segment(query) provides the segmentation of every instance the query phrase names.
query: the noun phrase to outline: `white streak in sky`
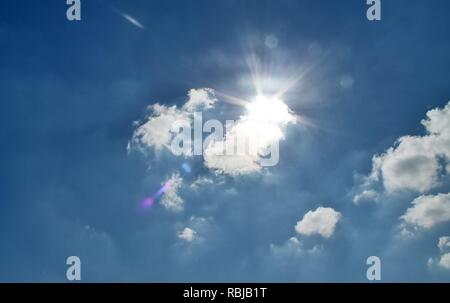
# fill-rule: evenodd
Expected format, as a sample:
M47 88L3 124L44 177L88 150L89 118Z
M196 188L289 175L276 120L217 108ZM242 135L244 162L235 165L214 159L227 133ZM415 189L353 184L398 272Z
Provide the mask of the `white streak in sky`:
M117 13L118 13L128 21L132 24L142 29L145 29L145 27L137 20L131 16L119 10L115 9Z

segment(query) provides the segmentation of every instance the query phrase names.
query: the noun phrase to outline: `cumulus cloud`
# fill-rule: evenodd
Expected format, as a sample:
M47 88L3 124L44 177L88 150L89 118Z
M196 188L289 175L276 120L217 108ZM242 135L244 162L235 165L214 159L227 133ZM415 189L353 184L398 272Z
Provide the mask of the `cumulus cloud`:
M211 135L208 142L204 143L203 157L205 166L210 170L218 174L225 174L235 176L257 172L266 166L273 166L278 163L279 155L279 141L284 139L284 129L288 124L295 123L297 119L286 104L280 99L260 96L245 106L246 113L240 116L238 120L223 129L222 124L211 127ZM136 148L143 151L149 148L159 151L166 149L172 150L172 144L175 138L180 139L177 126L192 127L194 118L194 113L201 110L209 110L213 109L217 100L212 89L203 88L189 90L187 102L181 107L156 104L149 107L151 113L142 124L142 121L135 131L127 149ZM183 146L179 154L186 156L193 156L192 148L183 135ZM189 134L188 140L191 140L191 134ZM189 148L184 148L185 144Z
M442 251L450 250L450 237L448 236L444 236L446 237L440 237L438 244L439 249Z
M297 223L295 229L298 234L309 236L314 235L319 235L325 238L330 238L334 234L337 223L341 220L342 216L340 212L335 211L333 208L328 208L320 207L313 211L310 211L304 215L303 219Z
M207 146L204 152L205 165L213 171L230 175L242 175L260 171L265 166L273 166L278 162L279 152L278 147L279 141L284 139L284 129L288 124L296 122L296 118L290 111L288 106L279 99L260 96L255 100L246 106L247 112L239 118L236 122L225 134L225 138L221 138L211 141ZM270 155L270 160L264 157Z
M439 162L436 154L432 153L429 148L432 140L431 137L416 137L406 136L399 139L396 147L392 147L383 155L375 157L374 162L374 167L382 177L385 189L389 192L393 192L399 190L412 190L422 193L434 188L439 185Z
M173 123L178 120L186 120L188 118L185 112L178 110L176 106L168 107L164 105L156 104L149 107L152 112L152 114L145 123L138 127L133 136L132 141L136 146L143 147L152 147L159 151L164 148L170 148L170 143L173 138L174 134L171 130Z
M438 108L428 111L425 118L421 123L425 128L426 132L425 136L404 136L398 139L394 145L386 150L383 154L374 156L372 163L372 171L361 187L364 196L364 191L374 190L380 182L387 194L400 191L410 191L423 194L428 192L442 184L443 171L450 172L450 102L443 108ZM357 193L354 199L355 203L359 202L361 193ZM375 194L371 193L372 198L376 198Z
M178 173L174 173L171 178L162 184L162 185L166 187L166 190L161 200L161 204L167 209L173 211L178 212L183 210L184 200L179 196L178 191L182 187L183 181L182 177Z
M191 216L188 221L180 225L181 228L177 235L181 242L180 244L187 243L199 245L204 243L212 235L210 234L214 232L214 228L212 224L212 218L208 218L202 217Z
M412 203L413 206L407 210L405 214L401 218L406 224L419 228L429 229L437 225L450 221L450 192L449 194L427 195L422 195L415 199Z
M442 268L449 270L450 270L450 253L445 253L447 254L444 254L440 257L439 264Z
M433 266L437 266L439 268L447 270L450 270L450 237L446 236L444 237L440 237L438 244L441 254L439 257L435 258L429 258L428 262L428 266L433 269Z
M172 128L175 122L180 121L185 123L191 125L194 111L199 110L207 110L212 109L216 101L213 90L206 88L201 89L191 89L188 93L188 98L185 104L180 109L176 105L168 106L157 103L153 105L149 106L150 114L146 119L135 131L129 146L136 147L142 150L146 148L153 148L158 151L165 148L170 149L173 138L177 135ZM185 156L191 156L191 152L185 150Z
M231 140L224 140L226 141L215 142L208 146L208 148L205 152L205 166L212 170L216 172L235 176L248 174L260 171L262 168L258 163L259 157L256 155L253 156L249 155L221 155L223 148L223 143L231 142Z
M215 184L215 181L212 179L207 177L201 176L202 177L198 177L195 181L191 183L189 187L193 190L197 190L202 187L207 186L211 186Z
M193 242L196 237L197 232L192 229L187 227L186 227L178 234L178 238L184 241L189 242Z
M201 89L191 89L188 93L188 101L184 104L182 109L187 112L193 112L197 110L208 110L213 108L217 100L214 95L214 90L207 88Z
M353 199L353 202L356 204L362 203L364 202L377 201L379 194L374 190L364 190L360 193L355 195Z
M372 170L355 192L352 200L356 204L366 201L380 201L384 198L399 197L409 197L413 194L412 204L400 218L400 237L411 238L415 236L416 232L431 229L439 225L450 222L450 194L446 191L440 194L440 188L445 188L450 170L450 101L445 107L429 110L421 123L425 130L425 134L421 136L403 136L396 140L395 144L380 155L375 155L372 160Z
M270 249L273 256L284 259L287 257L299 256L308 255L314 255L320 251L320 246L316 245L311 248L306 248L304 244L299 239L295 237L291 237L291 238L281 245L270 244Z

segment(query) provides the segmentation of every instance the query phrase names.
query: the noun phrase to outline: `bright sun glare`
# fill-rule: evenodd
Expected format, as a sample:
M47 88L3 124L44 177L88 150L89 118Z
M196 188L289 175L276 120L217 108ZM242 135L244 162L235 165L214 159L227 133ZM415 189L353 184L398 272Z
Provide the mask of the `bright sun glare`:
M246 105L247 110L248 112L246 117L250 121L258 122L262 123L281 124L281 125L286 124L295 120L295 118L290 112L289 108L281 99L277 98L270 98L266 96L262 95L258 95L254 100Z

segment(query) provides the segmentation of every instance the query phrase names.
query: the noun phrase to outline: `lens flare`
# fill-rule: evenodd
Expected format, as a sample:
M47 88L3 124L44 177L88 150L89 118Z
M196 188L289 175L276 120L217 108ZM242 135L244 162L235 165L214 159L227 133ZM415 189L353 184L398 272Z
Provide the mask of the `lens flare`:
M146 198L142 201L140 205L141 209L148 209L152 207L156 201L157 200L166 192L170 189L172 185L172 181L167 181L167 182L163 184L161 188L155 193L151 196ZM189 174L192 170L190 163L184 162L181 167L183 172L182 176Z
M187 163L183 163L182 166L183 171L186 173L190 173L192 169L190 165Z
M143 209L147 209L152 207L155 201L165 193L171 186L171 182L169 181L165 183L153 196L145 198L143 202L141 204L141 208Z
M149 197L145 199L142 203L142 208L146 209L152 207L152 206L154 203L154 199L151 197Z

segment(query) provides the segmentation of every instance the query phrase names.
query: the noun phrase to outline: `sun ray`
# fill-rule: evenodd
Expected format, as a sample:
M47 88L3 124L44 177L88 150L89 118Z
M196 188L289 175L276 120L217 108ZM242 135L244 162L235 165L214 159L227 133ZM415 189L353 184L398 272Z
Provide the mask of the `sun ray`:
M256 94L259 95L263 94L262 84L261 81L260 77L261 75L257 55L252 52L247 58L247 62L250 72L255 90L256 90Z
M245 107L250 103L250 101L237 97L231 95L215 90L216 95L223 97L225 102L236 105L240 106Z
M286 81L286 83L275 93L274 98L281 98L307 75L315 66L315 64L311 64L305 68L304 66L299 67L292 77Z

